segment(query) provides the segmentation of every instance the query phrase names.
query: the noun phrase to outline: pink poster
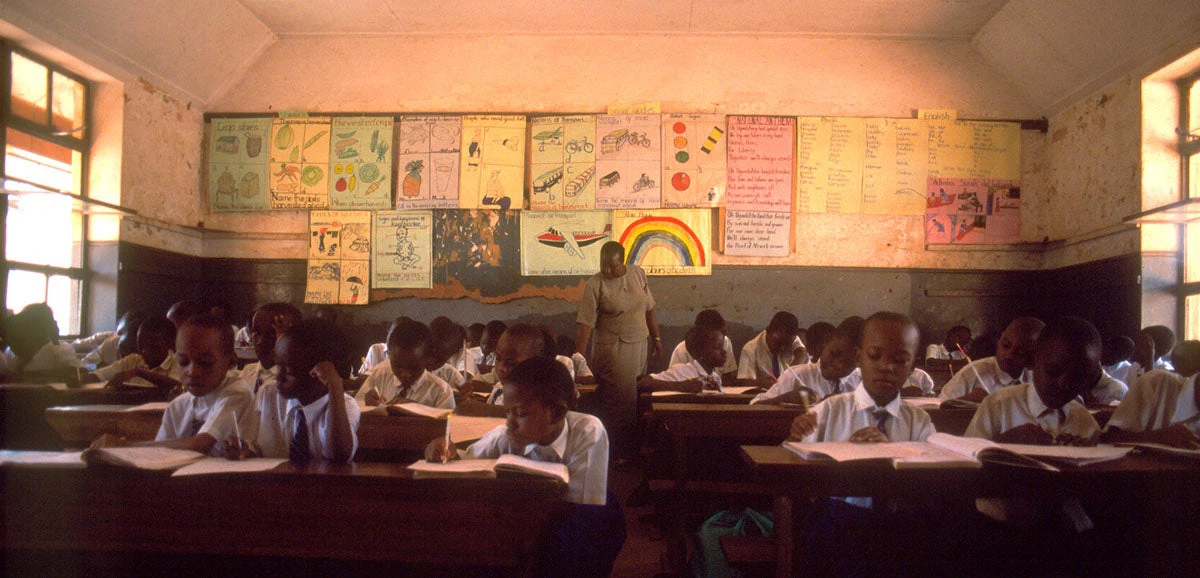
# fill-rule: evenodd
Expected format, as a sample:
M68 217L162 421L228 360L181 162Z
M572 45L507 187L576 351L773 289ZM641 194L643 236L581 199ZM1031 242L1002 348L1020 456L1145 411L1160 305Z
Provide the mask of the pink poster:
M728 116L727 120L728 136L727 162L728 184L726 205L729 210L781 212L790 213L792 208L795 134L795 117L743 116Z
M929 178L927 187L925 232L927 244L1010 244L1020 242L1020 191L1019 180Z

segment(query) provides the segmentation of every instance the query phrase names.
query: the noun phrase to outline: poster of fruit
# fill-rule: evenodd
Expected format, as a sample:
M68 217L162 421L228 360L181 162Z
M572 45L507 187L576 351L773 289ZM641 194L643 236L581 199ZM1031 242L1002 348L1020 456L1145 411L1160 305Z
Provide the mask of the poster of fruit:
M368 285L370 278L371 238L371 213L367 211L310 211L309 242L305 303L362 305L368 303Z
M522 115L469 115L462 118L462 148L460 154L460 189L459 206L463 208L475 208L507 210L524 208L524 182L526 127L526 117Z
M661 187L661 115L599 115L596 121L596 136L598 140L596 208L603 209L659 208L662 202Z
M401 116L399 123L397 190L395 196L396 209L435 208L454 208L459 206L459 168L462 137L462 120L460 116L436 115Z
M589 115L537 117L530 119L531 170L529 176L530 210L559 210L590 209L595 207L596 178L595 147L595 116Z
M371 287L376 288L432 288L432 210L413 210L408 211L379 211L374 213L372 269L373 273Z
M214 118L211 122L208 164L209 171L208 186L210 209L215 212L232 211L267 210L271 208L270 197L267 188L269 159L266 147L271 127L271 118L246 118L230 119Z
M280 209L309 208L329 208L329 164L331 123L328 117L273 118L271 130L270 149L270 190L272 207Z
M389 209L392 205L392 168L393 118L389 116L363 117L337 117L332 120L329 156L331 174L329 178L329 205L331 209Z
M724 204L726 189L726 115L714 114L667 114L662 116L662 208L709 208Z

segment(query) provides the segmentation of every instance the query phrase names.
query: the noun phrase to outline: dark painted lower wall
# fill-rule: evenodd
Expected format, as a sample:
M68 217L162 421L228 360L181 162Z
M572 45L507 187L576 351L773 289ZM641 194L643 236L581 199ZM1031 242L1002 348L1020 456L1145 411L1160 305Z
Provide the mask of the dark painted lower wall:
M712 277L651 277L651 287L658 301L656 311L668 349L680 340L697 312L710 307L720 310L729 324L729 334L736 347L754 336L777 310L792 310L806 326L820 320L835 323L850 315L865 316L880 309L909 313L920 325L925 343L941 340L947 328L963 322L976 332L997 336L1012 317L1028 314L1046 318L1067 314L1083 316L1095 323L1104 335L1134 334L1140 326L1140 256L1131 255L1050 271L972 271L803 267L714 267ZM117 312L137 305L164 312L172 302L185 298L215 298L230 301L239 320L246 318L256 304L279 300L299 304L303 301L305 264L302 260L196 258L122 242L119 248L120 271L117 286ZM397 299L361 306L338 306L339 321L348 331L352 346L365 352L367 344L382 341L389 321L403 314L425 322L443 314L464 325L496 319L543 323L573 336L576 304L540 298L524 298L501 304L482 304L473 300Z

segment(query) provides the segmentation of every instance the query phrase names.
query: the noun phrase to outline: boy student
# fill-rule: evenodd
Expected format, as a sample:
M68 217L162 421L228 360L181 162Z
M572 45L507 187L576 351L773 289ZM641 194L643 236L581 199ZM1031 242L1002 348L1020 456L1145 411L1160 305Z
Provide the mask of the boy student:
M275 342L276 379L266 383L255 397L254 409L257 425L244 431L245 439L229 438L224 445L225 456L232 459L260 456L278 458L286 457L294 462L303 463L315 458L336 462L349 462L358 448L356 435L361 413L355 400L344 392L342 379L337 372L333 362L343 358L339 349L342 342L336 335L336 328L326 321L314 318L295 322L284 329Z
M137 308L131 308L118 319L116 331L84 356L80 361L81 365L94 368L103 367L131 354L136 352L136 334L142 322L148 315L145 311Z
M252 391L257 394L264 385L275 381L279 372L275 351L278 336L302 319L302 313L291 304L280 302L263 304L255 310L248 326L250 341L258 361L246 365L242 372L242 376L245 382L252 387Z
M567 336L563 335L557 338L558 355L562 357L566 357L571 360L574 369L575 383L582 385L591 385L596 384L596 379L587 362L583 354L577 351L575 340Z
M201 303L195 300L185 299L172 304L166 313L166 317L176 325L177 331L185 322L192 317L205 314L207 308Z
M208 315L198 315L187 320L178 330L175 351L185 393L171 401L164 414L162 424L154 441L130 444L123 439L106 433L96 440L91 447L117 447L127 445L157 446L190 450L219 456L221 452L217 442L233 436L236 428L247 432L252 424L252 393L237 373L228 371L236 366L232 328L224 320Z
M369 347L367 354L362 360L362 364L358 371L359 376L364 376L371 372L377 366L387 360L388 356L387 349L387 338L402 321L412 321L412 319L406 316L401 316L394 319L387 331L384 342L373 344Z
M480 346L480 353L482 357L476 363L479 370L480 374L485 374L491 370L497 362L496 350L500 338L508 327L504 322L497 320L493 320L486 325L481 337Z
M739 358L737 378L741 380L750 380L763 387L770 387L791 364L807 362L808 354L798 336L799 323L795 315L788 312L777 312L772 318L766 329L744 345Z
M1171 354L1176 344L1176 335L1171 329L1163 325L1153 325L1145 328L1141 331L1152 340L1154 347L1154 356L1152 369L1164 369L1170 371L1174 370L1171 360Z
M1076 399L1095 384L1100 376L1101 340L1094 326L1087 321L1076 317L1062 317L1045 326L1037 340L1032 384L1021 384L1001 389L982 400L964 435L988 439L999 442L1044 445L1094 445L1099 435L1099 427L1091 413Z
M467 340L465 345L467 352L472 358L475 364L482 362L483 356L481 349L482 338L486 325L477 322L471 324L467 329Z
M170 391L180 385L181 373L173 353L176 342L176 328L164 315L147 317L137 329L137 352L122 358L105 367L97 369L84 378L84 382L105 381L107 387L119 387L130 381L148 382L154 386L165 391Z
M78 373L79 363L72 346L58 339L59 331L51 310L44 302L27 305L21 312L4 319L4 326L9 347L0 357L0 376L61 381L78 385L79 377Z
M1175 372L1184 377L1191 377L1200 371L1200 341L1192 340L1182 341L1172 352L1171 360Z
M426 366L427 370L444 381L456 391L468 380L450 361L460 361L464 352L463 345L462 328L445 316L439 316L430 322L430 346Z
M1200 436L1196 435L1200 427L1200 388L1196 387L1196 375L1186 376L1163 370L1155 370L1145 374L1134 383L1108 421L1102 439L1106 443L1131 442L1153 442L1188 449L1200 449Z
M681 391L693 393L708 392L721 393L722 381L722 370L728 357L724 347L725 336L721 330L711 325L695 325L687 332L684 343L688 351L690 361L683 363L673 363L667 370L642 377L637 388L642 391Z
M387 343L388 363L379 365L372 369L356 396L358 402L371 406L404 401L409 401L437 408L452 409L456 406L452 388L443 380L427 371L426 366L431 345L429 329L423 324L409 319L400 321L389 334Z
M827 341L835 329L835 326L830 323L822 321L818 321L809 326L805 332L804 344L805 342L809 355L809 361L817 361L824 346L825 341Z
M697 313L694 323L695 327L713 328L721 332L723 336L722 347L725 353L725 360L719 370L726 383L732 384L737 376L737 357L734 353L732 343L726 334L726 322L717 310L708 309ZM687 350L686 339L676 346L670 358L669 366L689 363L694 360Z
M823 348L817 361L792 366L786 369L776 382L765 392L761 393L751 400L751 404L815 403L833 395L853 391L861 382L860 372L856 366L858 354L858 345L862 328L860 318L854 317L842 322L827 339L823 340Z
M932 343L926 348L925 363L927 367L939 369L949 367L951 361L957 361L965 359L962 352L967 349L971 340L971 331L967 326L957 325L948 330L942 343Z
M962 399L973 402L978 402L1002 388L1033 381L1029 369L1032 365L1034 346L1045 323L1033 317L1019 317L1011 322L1003 332L998 343L995 356L975 360L957 372L944 386L939 397L943 399Z
M496 346L495 353L496 364L494 368L486 374L478 377L465 387L473 391L490 391L487 403L495 405L503 404L504 385L508 372L518 364L533 357L544 357L557 360L563 366L572 365L568 358L564 364L561 357L555 354L555 343L547 331L531 324L517 323L507 328L501 335Z
M1132 365L1130 361L1135 345L1133 339L1122 335L1104 340L1102 355L1102 367L1107 374L1128 386L1132 384L1130 372Z

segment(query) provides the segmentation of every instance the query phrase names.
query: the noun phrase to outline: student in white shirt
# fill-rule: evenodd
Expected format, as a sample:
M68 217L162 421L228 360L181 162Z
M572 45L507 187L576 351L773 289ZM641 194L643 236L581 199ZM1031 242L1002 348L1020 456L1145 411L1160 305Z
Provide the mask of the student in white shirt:
M498 361L496 350L500 338L506 330L507 326L504 322L497 320L492 320L486 325L481 338L480 345L480 353L481 357L475 361L480 373L486 373L492 370Z
M242 371L242 377L256 395L265 385L275 381L279 373L275 352L278 336L302 319L302 314L295 306L280 301L262 305L256 309L248 326L250 333L250 342L253 347L257 361L246 365Z
M1118 404L1128 392L1128 387L1124 383L1113 378L1101 368L1101 373L1094 385L1087 389L1080 397L1086 406L1105 406Z
M1171 354L1176 344L1176 335L1171 329L1163 325L1153 325L1143 328L1142 333L1150 337L1153 342L1154 348L1154 357L1152 369L1164 369L1170 371L1175 370L1171 361Z
M0 375L18 379L51 380L79 384L79 362L73 347L68 343L60 341L58 337L58 328L50 308L45 303L36 303L27 306L20 312L4 320L9 347L0 358Z
M172 351L176 342L176 327L164 316L159 315L146 318L136 330L138 351L102 368L99 368L84 378L84 382L107 381L106 387L119 387L129 382L134 386L150 385L169 392L180 385L181 373Z
M362 364L358 371L358 375L367 375L375 368L384 362L388 359L388 349L387 340L398 325L405 321L412 321L412 319L406 316L399 316L390 324L386 334L384 342L373 344L370 346L366 355L362 360Z
M461 385L467 382L467 378L450 363L451 358L463 352L463 332L462 328L445 316L439 316L430 322L430 344L426 369L449 384L453 390L458 391Z
M568 336L560 335L557 339L558 352L560 357L566 357L571 361L573 368L574 382L580 385L591 385L596 383L596 379L587 362L585 357L577 351L576 344L574 340Z
M522 362L534 357L543 357L555 359L568 370L570 376L573 365L569 358L555 355L556 344L551 333L544 328L529 324L519 323L508 327L501 335L494 352L496 361L495 367L487 373L474 379L464 387L464 391L489 391L487 403L491 405L502 405L505 381L508 372Z
M1102 440L1107 443L1128 442L1143 442L1158 443L1188 449L1200 449L1200 435L1196 435L1200 427L1200 389L1196 385L1197 375L1186 377L1163 370L1155 370L1145 374L1135 382L1108 421Z
M726 334L726 322L717 310L707 309L700 312L695 316L694 327L710 327L718 330L724 335L722 347L725 352L725 362L719 369L726 384L733 384L737 377L737 363L738 359L734 352L731 340ZM670 358L669 366L689 363L694 359L687 350L686 340L679 343L674 349Z
M1133 339L1122 335L1103 340L1102 367L1108 375L1128 386L1132 385L1134 376L1130 374L1131 363L1130 359L1133 353L1135 345Z
M696 325L689 329L684 342L692 359L688 362L673 364L665 371L644 376L639 380L638 387L639 391L678 391L694 393L709 392L720 393L722 385L722 369L727 358L723 345L725 337L722 331L710 325Z
M227 439L237 428L245 432L252 424L252 394L237 372L230 372L236 365L232 328L223 320L208 314L190 317L177 332L176 353L185 392L171 401L164 413L162 424L154 441L130 444L122 438L105 434L92 443L92 447L155 446L190 450L213 455L222 454L216 441Z
M286 457L297 463L304 463L314 459L348 463L353 458L358 444L356 433L361 413L355 400L344 392L343 381L333 364L341 357L337 349L341 342L333 325L321 319L310 319L297 322L284 330L276 341L277 379L264 385L255 398L254 411L256 426L243 431L244 439L229 438L224 445L226 458L235 459L257 456L276 458Z
M799 337L799 323L795 315L788 312L777 312L772 318L766 329L744 345L739 356L737 378L751 385L769 387L789 366L807 361L808 353Z
M454 409L456 405L452 389L446 382L426 370L430 346L430 330L423 324L406 318L395 326L388 336L388 363L379 365L372 369L356 396L358 402L370 406L406 401L444 409Z
M995 356L975 360L957 372L944 386L939 397L943 399L962 399L977 403L988 395L1004 387L1032 381L1031 369L1033 359L1034 345L1045 324L1034 317L1021 317L1012 321L1003 332L998 343Z
M967 326L957 325L948 330L943 341L939 343L932 343L927 347L925 357L925 365L932 368L947 368L951 361L957 361L965 359L962 351L966 350L971 339L971 331Z
M856 365L858 360L861 325L858 318L850 318L839 325L828 339L824 340L818 361L790 366L769 389L752 399L751 404L774 404L791 403L812 405L830 396L853 391L861 382L861 375Z

